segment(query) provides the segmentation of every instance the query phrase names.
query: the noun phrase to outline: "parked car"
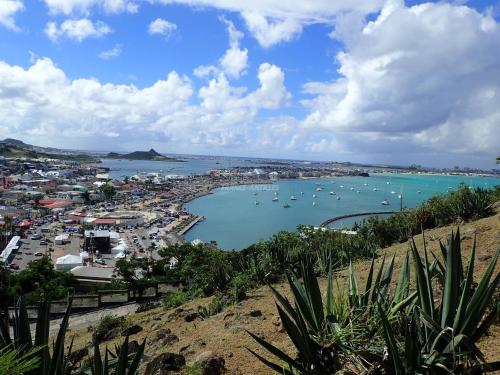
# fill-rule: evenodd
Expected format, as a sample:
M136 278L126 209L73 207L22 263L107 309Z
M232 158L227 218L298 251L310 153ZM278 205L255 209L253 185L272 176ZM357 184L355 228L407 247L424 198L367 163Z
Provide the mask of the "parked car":
M47 241L43 240L40 242L40 245L47 245L48 244Z
M11 263L9 266L10 268L15 270L19 270L19 266L15 263Z
M31 236L31 240L38 240L42 239L42 236L38 234Z
M35 251L34 256L38 257L43 256L43 253L41 252L36 252Z
M99 264L104 265L106 264L104 260L102 259L97 259L96 258L95 263Z

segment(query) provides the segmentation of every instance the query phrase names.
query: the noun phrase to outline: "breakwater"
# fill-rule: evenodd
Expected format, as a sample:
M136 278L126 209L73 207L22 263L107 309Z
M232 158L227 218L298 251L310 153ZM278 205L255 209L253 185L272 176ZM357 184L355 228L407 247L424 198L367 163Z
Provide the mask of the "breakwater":
M400 211L375 211L373 212L369 212L355 213L338 216L330 218L324 221L320 224L320 227L325 227L334 222L340 220L344 219L349 218L364 216L376 215L389 214L394 214Z

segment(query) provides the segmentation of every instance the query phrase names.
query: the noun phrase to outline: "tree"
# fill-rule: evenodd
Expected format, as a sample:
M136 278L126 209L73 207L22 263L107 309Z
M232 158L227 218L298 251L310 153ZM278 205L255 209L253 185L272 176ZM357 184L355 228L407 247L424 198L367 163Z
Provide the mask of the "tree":
M90 193L87 191L83 191L80 195L82 199L83 199L86 204L90 201Z
M115 187L111 184L109 183L105 183L107 184L103 184L100 189L101 191L104 195L106 200L111 200L116 193Z

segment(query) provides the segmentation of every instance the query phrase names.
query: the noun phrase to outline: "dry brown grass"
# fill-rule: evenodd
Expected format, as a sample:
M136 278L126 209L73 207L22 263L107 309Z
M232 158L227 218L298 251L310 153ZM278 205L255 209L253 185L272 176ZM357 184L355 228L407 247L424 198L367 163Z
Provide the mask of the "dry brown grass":
M183 318L171 316L175 309L167 310L159 308L142 313L132 314L128 317L132 323L141 325L144 330L130 338L140 341L147 337L148 343L145 352L145 363L164 352L178 352L189 345L193 353L185 357L188 364L192 364L200 353L208 351L224 357L229 374L267 374L271 372L245 349L250 348L261 354L267 355L256 342L247 335L246 330L251 331L289 352L293 353L292 345L285 333L279 332L273 322L277 315L274 300L271 293L267 287L261 287L253 292L250 298L205 321L185 322ZM500 232L500 214L474 222L461 225L462 249L465 259L469 256L474 236L477 235L477 246L476 273L478 277L484 272L499 246ZM479 344L489 361L500 360L500 325L497 323ZM428 231L425 236L429 250L439 253L439 241L446 241L447 237L456 226L449 226ZM408 247L408 243L401 243L382 250L379 253L388 257L396 256L395 274L399 273L399 267ZM180 340L170 345L162 345L155 340L156 331L161 328L169 328ZM78 349L90 345L91 334L85 330L77 332L74 347ZM370 266L370 261L359 261L355 266L359 278L363 280ZM209 298L195 300L181 307L185 309L195 309L200 305L207 305ZM263 316L257 317L248 316L251 310L260 310ZM422 248L423 236L416 236L415 241L418 248ZM288 295L288 286L281 284L276 289ZM338 272L339 280L346 280L346 270ZM109 347L122 340L120 338L107 343ZM377 264L382 260L379 256Z

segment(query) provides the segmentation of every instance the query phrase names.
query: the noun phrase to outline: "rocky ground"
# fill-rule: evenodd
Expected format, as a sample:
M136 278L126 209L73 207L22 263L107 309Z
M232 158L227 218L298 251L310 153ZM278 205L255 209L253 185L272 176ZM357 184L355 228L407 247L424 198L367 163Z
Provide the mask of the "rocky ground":
M209 304L210 298L198 299L175 309L168 310L158 307L142 312L128 314L128 320L134 325L133 334L130 339L140 342L146 338L145 356L141 370L141 374L151 374L158 361L171 362L172 369L185 368L199 362L204 363L208 374L218 374L223 367L228 374L267 374L271 372L245 348L249 348L263 355L268 355L245 331L251 331L288 352L293 354L292 346L279 321L273 298L268 287L261 287L253 292L248 299L241 303L228 308L221 313L206 320L201 320L196 315L197 306ZM476 266L478 276L483 273L500 244L500 214L460 226L464 257L469 256L474 237L477 236ZM479 345L488 360L500 360L500 326L497 322ZM83 329L81 317L78 324L74 325L68 337L75 335L74 348L79 349L91 348L91 338L90 325L95 324L95 320L88 320L89 327ZM455 225L426 232L425 238L429 249L438 252L439 240L445 241ZM401 243L382 250L380 254L389 256L396 255L397 272L408 247L408 243ZM370 261L360 261L355 266L360 280L367 273ZM124 338L118 337L102 343L101 351L104 346L112 347ZM276 289L287 294L289 289L286 284L279 284ZM341 288L344 283L346 270L338 272ZM418 247L422 247L423 236L416 236L415 241ZM189 373L184 370L180 372Z

